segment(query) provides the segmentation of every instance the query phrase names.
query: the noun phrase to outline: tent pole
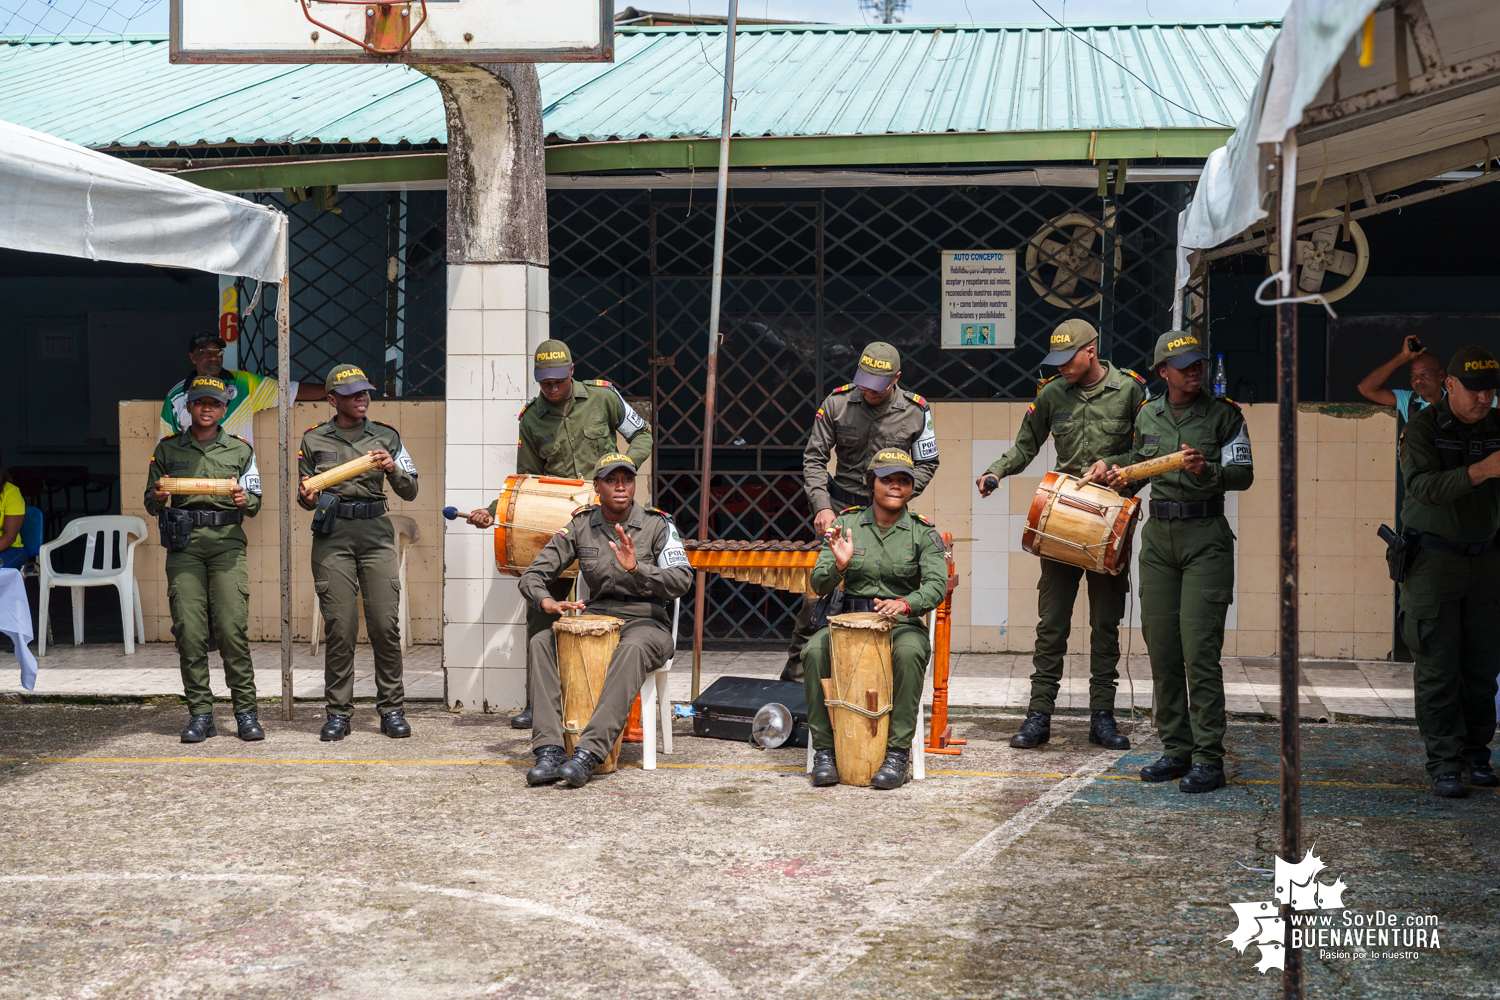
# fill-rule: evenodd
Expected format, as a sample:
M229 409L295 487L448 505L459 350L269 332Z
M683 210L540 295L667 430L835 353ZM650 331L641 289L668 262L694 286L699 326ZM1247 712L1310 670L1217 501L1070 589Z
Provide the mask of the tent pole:
M278 290L276 312L279 395L278 420L278 438L280 499L279 522L279 570L281 627L282 721L293 721L293 711L291 557L291 505L293 501L296 466L291 463L289 447L291 411L295 401L290 396L290 332L289 328L290 266L288 240L289 218L283 217L281 229L282 255L284 266Z
M704 400L704 428L699 513L699 538L708 541L710 524L713 435L715 419L717 371L727 192L727 182L731 129L733 76L737 10L737 0L729 0L726 33L726 47L715 225L714 264L711 287L710 331L706 363L706 384ZM707 574L700 569L696 574L691 698L696 700L700 692L704 624L706 605Z

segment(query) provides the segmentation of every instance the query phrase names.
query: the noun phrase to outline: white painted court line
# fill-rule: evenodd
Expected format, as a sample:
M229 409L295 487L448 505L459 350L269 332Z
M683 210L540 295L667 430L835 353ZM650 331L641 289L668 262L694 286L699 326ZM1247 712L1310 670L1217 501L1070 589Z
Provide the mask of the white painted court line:
M865 955L870 948L862 939L878 928L890 925L908 926L913 912L934 903L933 895L927 891L935 883L948 877L949 873L970 870L990 861L1129 752L1130 750L1098 754L990 832L946 865L932 872L897 899L853 931L844 935L829 948L786 982L781 993L815 989L825 981ZM1154 735L1154 730L1143 724L1132 735Z

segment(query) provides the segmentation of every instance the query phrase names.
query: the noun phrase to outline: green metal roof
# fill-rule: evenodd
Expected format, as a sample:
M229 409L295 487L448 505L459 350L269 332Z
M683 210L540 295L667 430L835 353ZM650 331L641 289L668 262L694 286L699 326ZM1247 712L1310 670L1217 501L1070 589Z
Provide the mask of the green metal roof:
M733 155L736 164L812 164L1207 155L1241 115L1278 26L1272 21L1050 27L1029 25L935 26L762 25L741 27L737 39L735 135L749 139ZM401 65L170 65L164 36L122 39L34 38L0 43L0 118L95 148L128 149L260 144L421 144L446 142L445 112L435 84ZM714 166L720 110L723 27L619 28L614 64L540 64L550 171Z

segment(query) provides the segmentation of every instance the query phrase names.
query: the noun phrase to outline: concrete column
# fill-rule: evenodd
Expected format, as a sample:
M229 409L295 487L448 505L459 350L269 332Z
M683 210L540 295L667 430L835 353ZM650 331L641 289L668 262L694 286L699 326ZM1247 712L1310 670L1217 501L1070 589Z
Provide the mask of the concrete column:
M489 504L515 469L519 410L535 390L531 377L531 354L548 333L547 227L539 88L534 65L430 65L419 68L437 82L445 100L449 131L447 386L445 470L448 503L465 512ZM445 522L443 655L449 708L509 713L521 709L525 696L525 607L513 577L500 577L495 568L493 531L479 532L461 521Z

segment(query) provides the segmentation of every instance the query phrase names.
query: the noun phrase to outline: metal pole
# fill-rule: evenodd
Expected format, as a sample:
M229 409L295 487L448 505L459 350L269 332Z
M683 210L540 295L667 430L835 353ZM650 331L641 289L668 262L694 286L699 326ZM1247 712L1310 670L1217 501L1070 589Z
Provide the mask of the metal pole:
M293 672L291 569L291 506L294 494L295 467L291 461L289 446L291 412L294 402L290 395L290 267L288 239L289 218L282 217L281 238L284 268L278 291L276 312L279 395L278 428L280 502L279 533L279 574L281 609L282 721L293 721Z
M709 340L706 361L706 385L704 399L704 431L699 513L699 538L705 541L709 539L713 438L715 418L716 388L727 193L727 182L731 128L733 75L737 10L737 0L729 0L726 39L723 103L719 152L713 273L712 277ZM706 572L696 572L696 580L691 697L697 699L700 689L706 595Z
M1290 863L1300 862L1300 746L1298 717L1299 671L1297 445L1297 304L1283 301L1276 306L1277 329L1279 474L1279 557L1280 766L1281 854ZM1295 137L1290 134L1278 164L1283 182L1281 210L1282 269L1284 276L1280 284L1280 299L1293 295L1291 276L1293 259L1288 251L1295 248ZM1283 1000L1298 1000L1302 997L1301 950L1288 947L1284 951ZM1282 905L1282 918L1287 921L1291 907Z

